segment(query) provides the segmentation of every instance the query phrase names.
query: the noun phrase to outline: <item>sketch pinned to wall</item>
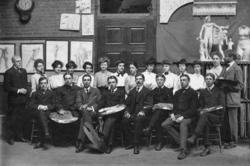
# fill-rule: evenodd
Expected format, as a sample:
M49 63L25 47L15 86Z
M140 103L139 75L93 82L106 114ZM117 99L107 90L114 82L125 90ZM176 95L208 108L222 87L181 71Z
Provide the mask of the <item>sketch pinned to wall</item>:
M51 65L55 60L59 60L63 62L64 66L63 69L65 69L65 65L68 61L68 41L46 41L46 68L47 70L51 70L53 69Z
M63 13L65 14L61 14L60 25L60 30L68 30L79 31L80 29L80 15L78 14L69 14Z
M0 44L0 73L3 73L12 66L12 62L11 59L15 54L15 44Z
M82 15L82 35L85 36L94 35L94 15L92 14L90 15Z
M87 61L92 62L93 54L93 42L91 41L73 41L72 40L70 49L71 51L70 56L70 60L73 60L77 65L77 70L82 70L83 63Z
M75 12L79 14L90 14L91 12L91 0L77 0L75 1L76 5Z
M35 72L34 67L34 61L37 59L44 59L44 52L43 48L44 48L43 44L35 44L32 43L28 44L21 44L21 50L22 62L22 66L26 69L28 73L32 73Z

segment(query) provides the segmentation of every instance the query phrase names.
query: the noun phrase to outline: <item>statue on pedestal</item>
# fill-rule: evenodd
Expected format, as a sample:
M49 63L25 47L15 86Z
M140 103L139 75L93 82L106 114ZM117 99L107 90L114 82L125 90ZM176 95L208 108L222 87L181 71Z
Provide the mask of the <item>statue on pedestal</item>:
M244 25L243 25L241 26L240 26L238 30L239 30L239 36L240 36L237 47L237 52L240 56L240 60L246 61L250 61L250 28L248 26Z

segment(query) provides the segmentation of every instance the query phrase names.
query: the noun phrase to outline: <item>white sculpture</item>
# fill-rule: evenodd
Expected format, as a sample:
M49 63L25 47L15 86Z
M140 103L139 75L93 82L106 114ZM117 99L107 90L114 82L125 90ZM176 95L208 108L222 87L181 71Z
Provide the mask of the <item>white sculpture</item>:
M249 61L250 61L250 28L248 26L244 25L243 25L239 27L239 37L240 35L239 41L237 47L237 52L240 56L240 60Z

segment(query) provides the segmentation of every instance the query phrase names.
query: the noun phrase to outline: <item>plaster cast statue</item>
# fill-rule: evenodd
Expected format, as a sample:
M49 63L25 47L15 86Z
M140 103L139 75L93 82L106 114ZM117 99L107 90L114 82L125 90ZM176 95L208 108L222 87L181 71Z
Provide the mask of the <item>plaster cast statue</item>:
M250 61L250 28L248 26L244 25L243 25L239 27L239 37L240 35L239 41L237 47L237 52L240 56L240 60L249 61Z
M198 39L200 42L200 51L199 49L200 55L200 60L203 61L208 61L213 59L210 56L211 50L212 52L212 47L213 45L217 45L218 46L218 50L224 55L222 47L223 47L223 45L228 43L227 33L228 31L229 26L220 26L212 22L211 23L211 18L212 17L208 16L204 18L204 23L201 28Z

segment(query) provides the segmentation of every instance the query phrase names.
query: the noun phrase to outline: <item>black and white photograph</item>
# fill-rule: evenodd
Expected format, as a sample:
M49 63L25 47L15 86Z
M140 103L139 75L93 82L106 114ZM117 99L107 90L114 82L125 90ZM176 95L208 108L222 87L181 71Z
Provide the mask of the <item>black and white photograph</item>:
M250 18L250 0L54 0L0 0L0 166L250 166Z

